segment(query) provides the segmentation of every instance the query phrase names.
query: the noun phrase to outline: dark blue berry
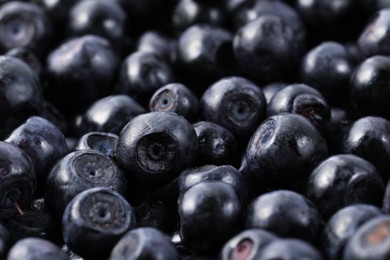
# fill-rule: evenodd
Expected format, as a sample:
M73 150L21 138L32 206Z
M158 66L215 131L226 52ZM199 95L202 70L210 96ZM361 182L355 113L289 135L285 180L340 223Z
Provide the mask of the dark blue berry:
M135 215L132 206L118 193L108 188L97 187L86 190L78 194L67 206L62 219L62 234L65 242L72 251L85 258L102 259L107 259L113 247L122 236L131 229L135 227Z
M95 187L108 187L125 196L127 189L127 181L124 173L114 162L114 161L104 154L95 150L82 150L71 152L59 160L54 166L47 177L45 185L45 201L50 212L56 220L60 220L67 205L76 195L85 190Z
M119 166L127 173L129 180L134 180L147 186L152 184L152 186L166 184L176 178L182 170L192 165L195 161L197 153L197 143L196 132L190 123L183 117L171 112L150 112L136 117L127 124L120 133L116 151L116 160Z
M248 207L246 219L246 228L259 228L267 230L281 237L298 238L314 243L317 239L320 231L321 219L320 215L314 203L309 200L300 194L291 191L283 190L279 190L267 193L266 193L256 198Z
M333 215L326 224L322 232L321 241L321 247L329 259L341 259L344 248L350 237L353 236L358 229L362 225L369 220L382 214L379 208L371 205L363 204L357 204L342 208Z
M138 228L130 231L123 236L115 246L111 252L109 259L112 260L140 259L140 260L157 259L167 259L178 260L179 256L177 251L167 235L154 228L146 227L144 228Z
M314 169L308 180L307 187L307 195L317 206L322 215L326 218L330 217L334 213L338 210L346 206L359 203L365 203L380 206L384 192L384 184L379 174L371 163L355 155L346 154L344 155L337 155L330 157L325 160Z

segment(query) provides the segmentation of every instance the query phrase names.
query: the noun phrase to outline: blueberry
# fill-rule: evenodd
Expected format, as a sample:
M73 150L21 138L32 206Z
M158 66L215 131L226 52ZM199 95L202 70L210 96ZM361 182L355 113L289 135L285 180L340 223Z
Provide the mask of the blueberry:
M390 49L388 45L390 37L390 35L388 31L390 27L390 9L384 8L385 9L378 10L372 18L370 22L366 26L366 27L362 32L357 42L360 54L364 57L370 57L376 55L390 55Z
M390 256L390 217L386 215L384 216L379 216L371 219L361 226L352 236L348 241L344 250L343 259L349 260L352 259L356 260L363 259L388 259Z
M390 149L388 145L390 138L390 122L384 118L375 116L366 116L354 121L351 126L346 132L342 143L341 144L341 150L345 153L352 153L367 160L373 164L382 176L385 181L389 178L388 166L390 168Z
M247 184L244 176L238 170L233 167L229 165L223 165L219 166L211 165L199 166L201 167L189 168L183 171L178 178L178 185L179 193L184 193L188 189L197 184L208 181L221 181L230 184L235 190L239 198L244 204L248 197Z
M260 229L248 229L243 231L230 239L224 246L219 257L223 260L246 259L258 259L259 255L263 248L273 241L277 239L275 235L270 232Z
M325 134L327 131L328 125L330 118L330 109L325 98L324 98L320 92L309 86L304 84L291 84L283 88L274 94L268 105L267 114L268 117L284 112L299 114L307 118L319 129Z
M46 73L49 86L46 92L48 100L53 101L64 114L70 116L78 110L84 109L91 103L104 96L112 89L119 61L117 55L109 42L102 37L90 35L87 35L67 40L53 50L47 58Z
M196 132L198 140L198 154L197 161L199 165L206 165L208 164L221 165L225 164L236 165L237 160L236 155L238 153L237 142L235 137L230 131L223 127L211 122L205 121L201 121L193 124L193 126Z
M239 227L242 208L240 201L232 185L219 181L209 181L199 183L193 186L180 195L178 206L180 222L180 234L185 245L189 248L201 254L212 254L219 253L219 251L226 242L236 231Z
M197 151L197 140L195 131L191 124L183 117L171 112L150 112L136 117L132 120L124 127L119 136L116 152L116 160L118 164L123 170L127 172L129 180L135 180L147 186L149 185L156 186L166 184L174 179L179 175L181 171L190 166L195 162Z
M285 23L291 26L298 38L304 39L306 33L302 22L300 17L295 9L290 6L282 1L264 0L250 0L248 1L242 1L241 0L242 4L234 3L238 6L236 10L233 14L233 20L234 24L237 29L251 22L264 15L274 15L279 17L283 19Z
M321 246L326 255L330 259L341 259L345 244L346 244L350 237L354 235L357 229L361 226L366 222L373 218L382 215L381 211L376 207L371 205L363 204L357 204L345 207L336 212L329 220L326 224L322 232L321 241Z
M243 73L251 79L261 83L269 83L278 80L284 80L290 77L298 63L298 57L300 57L303 43L290 25L285 20L278 16L274 15L263 15L255 20L248 23L239 29L234 38L233 45L234 53L239 67Z
M65 260L69 259L67 256L58 246L51 242L40 238L30 237L17 241L10 250L7 256L7 260L12 260L23 259L27 260L42 259Z
M1 84L2 86L0 90L0 118L2 122L0 129L0 137L4 138L13 130L25 121L30 116L39 114L42 110L43 106L43 90L39 79L36 74L27 64L16 58L8 56L0 56L0 72Z
M81 137L77 142L74 147L73 150L87 150L89 149L96 150L112 158L116 157L115 156L116 148L118 140L118 136L114 134L110 133L102 132L89 132Z
M256 84L244 78L238 77L227 77L219 80L213 84L204 92L200 102L201 113L203 120L213 122L231 131L236 137L248 139L259 124L264 120L267 106L263 92Z
M352 59L350 58L345 46L336 42L329 41L327 42L323 42L311 50L303 57L300 68L300 77L301 81L319 90L324 97L332 104L342 104L346 103L348 96L348 84L355 65Z
M321 219L318 211L315 205L302 195L291 191L283 190L279 190L266 193L256 198L248 207L246 219L246 228L259 228L267 230L279 236L284 237L297 238L314 243L317 239L320 231Z
M149 52L154 53L165 59L170 63L174 63L176 60L176 48L177 44L176 40L163 32L154 30L150 30L144 32L139 38L137 43L136 50L142 52Z
M36 175L33 166L33 164L29 156L16 146L2 141L0 141L0 186L0 218L3 219L9 218L17 214L23 214L23 208L26 208L32 200L36 189Z
M258 189L262 186L267 185L267 189L280 188L301 189L312 170L328 155L328 151L327 144L324 138L309 120L300 115L287 113L280 113L265 120L254 133L248 144L246 154L246 158L250 171L255 177Z
M171 83L163 86L155 91L149 102L149 111L167 111L174 112L185 117L188 121L193 121L198 118L199 111L198 99L194 92L190 89L184 85L179 83Z
M36 54L41 57L45 55L51 46L53 41L53 31L52 24L42 9L38 5L31 3L27 3L19 1L12 1L1 6L0 11L0 47L4 52L16 47L26 47L31 49Z
M286 260L291 259L302 259L315 260L319 260L323 259L321 253L314 247L308 243L298 239L276 239L270 243L263 249L259 255L259 259L267 260L278 259Z
M179 0L173 11L172 16L172 24L176 30L180 31L184 30L193 25L198 24L207 24L215 26L221 26L225 24L227 18L221 4L216 1L208 1L186 0Z
M146 113L145 108L132 98L126 95L114 94L101 98L90 105L83 114L80 119L80 123L78 127L77 132L84 134L92 131L107 132L119 135L120 132L125 125L132 119L138 115Z
M49 212L56 220L60 220L67 205L77 194L87 189L95 187L107 187L123 195L126 195L127 185L127 181L125 175L109 157L100 152L93 150L83 150L71 152L59 160L54 166L47 177L45 184L45 199Z
M381 116L389 118L390 117L388 99L386 98L390 93L390 86L388 82L390 78L390 57L377 55L366 59L357 66L352 74L349 87L350 95L350 102L358 116L373 115Z
M68 16L68 22L67 26L68 34L72 36L79 36L88 34L92 34L100 36L110 40L111 43L119 49L123 48L124 46L126 31L127 17L125 12L121 6L115 1L108 2L103 0L82 0L76 2L69 11Z
M9 135L5 141L19 147L22 150L31 158L38 182L38 188L42 189L46 177L54 164L68 152L65 138L62 132L57 127L47 120L41 117L36 116L32 116L24 123L17 128Z
M72 251L85 258L102 259L107 259L112 249L122 236L135 226L135 215L132 206L118 193L108 188L96 187L84 191L78 194L66 207L62 220L62 234L65 242Z
M340 209L346 206L359 203L365 203L379 206L383 197L384 191L384 184L379 174L371 163L355 155L349 154L343 155L335 155L326 159L314 169L308 180L307 187L307 195L317 206L323 217L327 218Z
M26 47L16 47L11 49L4 55L13 57L18 58L30 66L30 68L38 75L36 76L41 76L43 68L40 60L35 54L32 50Z
M178 40L177 50L178 56L177 65L180 71L186 78L189 84L193 81L198 83L194 87L195 91L198 92L203 91L202 86L206 86L219 78L228 74L235 69L235 61L233 53L232 44L233 37L230 32L223 28L206 24L196 24L186 29L180 36Z
M128 56L122 61L118 83L115 89L116 93L126 94L140 100L148 100L156 90L162 86L174 82L174 74L170 65L161 57L154 53L148 53L137 51Z
M178 253L174 246L166 235L156 229L152 228L138 228L130 231L122 237L119 241L115 246L112 251L109 259L112 260L138 259L142 260L153 259L170 259L175 260L179 259Z

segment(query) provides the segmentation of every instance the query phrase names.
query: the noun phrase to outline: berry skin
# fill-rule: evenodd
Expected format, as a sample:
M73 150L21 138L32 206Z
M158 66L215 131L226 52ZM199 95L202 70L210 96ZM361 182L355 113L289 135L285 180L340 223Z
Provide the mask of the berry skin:
M194 85L195 92L199 92L204 90L200 86L208 85L217 80L221 77L227 74L232 70L234 70L235 62L232 47L232 43L233 37L230 32L220 27L202 24L197 24L190 27L183 32L178 40L177 51L177 62L178 67L188 83L189 85L193 80L199 84Z
M146 186L160 186L168 183L177 177L181 171L190 166L195 162L197 153L197 139L195 130L189 122L183 117L171 112L150 112L136 117L125 126L120 133L116 150L116 160L118 164L127 174L129 180L133 180L141 183Z
M186 0L179 0L173 11L172 18L172 24L176 30L182 31L193 25L198 24L206 24L214 26L221 26L224 24L227 17L218 1L208 1Z
M41 57L45 56L51 47L53 40L53 27L51 22L41 7L35 4L18 1L11 1L1 6L0 11L0 48L3 51L7 51L13 48L20 47L26 47L32 50L37 55Z
M112 90L112 86L114 82L119 61L117 54L108 40L98 36L90 35L85 35L76 38L68 39L52 51L47 58L46 73L49 86L46 91L48 99L55 103L64 115L71 116L77 111L83 109L98 99L108 94Z
M267 107L267 117L269 117L284 112L299 114L309 119L312 123L314 125L323 132L326 133L330 119L330 109L325 99L319 91L305 84L291 84L283 88L274 94Z
M235 233L239 226L242 207L238 197L233 187L229 184L218 181L208 181L199 183L193 186L180 195L178 208L180 220L180 235L185 245L189 248L201 254L212 255L219 252L228 239Z
M388 259L390 256L390 218L388 215L375 217L368 221L359 228L348 241L346 246L344 250L343 259L347 260L374 259Z
M238 152L237 143L236 139L232 133L229 130L214 123L206 121L201 121L194 124L193 125L197 135L198 141L198 155L197 159L198 165L205 165L209 164L220 165L226 164L235 165L235 161L237 161L235 156Z
M306 32L305 34L304 26L296 10L288 5L282 1L264 0L247 1L243 0L236 0L236 2L244 2L239 5L237 9L233 14L233 21L236 29L238 29L252 21L253 21L262 16L267 15L274 15L279 17L284 20L285 23L292 27L295 33L300 39L304 39Z
M320 229L321 221L320 215L315 205L310 200L299 194L291 191L283 190L279 190L266 193L258 197L248 206L246 220L246 228L260 228L271 232L280 237L296 238L315 243L318 237Z
M68 152L65 138L62 132L50 122L42 117L32 116L25 123L21 125L12 132L5 141L17 146L21 149L31 158L37 178L39 188L42 189L46 177L54 164Z
M115 92L128 95L142 102L147 102L155 91L162 86L174 82L174 74L170 65L161 57L154 53L137 51L132 53L123 60L121 64L118 83L115 88Z
M30 237L17 241L10 250L7 256L7 260L15 260L22 259L29 260L42 259L65 260L69 259L65 253L55 244L47 240L33 237Z
M377 13L373 16L371 21L366 25L366 27L361 34L357 42L359 51L361 55L366 58L376 55L390 55L390 48L388 45L390 38L389 28L390 28L390 8L384 8L377 11Z
M126 232L135 227L135 216L134 211L130 204L118 193L108 188L96 187L84 191L78 194L66 207L62 220L62 234L65 242L72 251L85 258L102 259L107 259L111 250L117 242Z
M6 56L0 56L0 75L2 86L0 90L0 118L2 123L0 129L0 137L3 139L17 127L33 115L38 115L42 110L44 101L43 100L43 90L39 79L34 71L25 63L17 58Z
M161 111L159 112L167 111L174 112L185 117L188 121L193 121L198 118L199 110L198 99L193 91L188 88L184 85L179 83L171 83L160 88L154 93L149 102L149 111Z
M176 47L177 43L175 39L172 38L160 31L156 31L145 31L140 37L137 43L137 48L136 46L137 51L149 53L149 52L154 53L163 58L170 63L174 63L176 60Z
M115 260L138 259L142 260L153 259L167 259L178 260L179 256L177 251L174 246L166 235L155 228L146 227L144 228L137 228L130 231L123 236L118 242L113 249L109 258L111 260Z
M371 116L375 115L390 118L390 106L387 98L390 94L390 86L389 82L390 68L390 57L377 55L368 58L361 62L355 69L351 77L349 86L350 98L349 102L352 106L357 117L366 116Z
M346 102L348 97L348 86L350 78L354 69L355 65L348 52L346 47L339 43L329 41L327 42L323 42L308 52L302 59L300 69L300 77L301 81L315 88L332 104L342 104Z
M275 15L263 15L241 27L234 37L233 46L234 53L240 70L251 79L257 82L264 83L269 83L276 80L283 80L288 79L296 66L298 61L302 47L302 42L294 32L293 28L280 17Z
M242 173L233 167L229 165L223 165L219 166L211 165L206 165L194 168L190 168L183 171L178 178L178 187L180 195L186 191L186 190L199 183L207 181L221 181L230 184L235 190L238 196L243 203L244 204L248 198L247 184L245 178Z
M318 250L310 244L301 240L297 239L277 239L267 245L260 253L259 259L269 260L276 259L303 259L318 260L322 260L323 258Z
M249 170L254 176L256 180L257 189L261 189L262 186L266 185L267 189L283 188L294 189L302 189L305 182L311 172L328 154L328 149L325 139L309 120L300 115L288 113L280 113L265 120L254 133L248 144L246 152L246 159Z
M347 154L343 155L337 155L330 157L325 160L314 169L308 180L306 194L317 206L324 218L328 218L338 210L346 206L359 203L365 203L380 206L384 191L384 184L379 174L371 163L355 155Z
M123 195L127 193L127 180L124 173L109 157L102 153L95 150L83 150L71 152L59 160L54 166L47 177L45 185L45 201L50 213L54 219L60 221L67 204L79 193L90 188L97 187L107 187L112 189Z
M73 150L77 151L80 150L86 150L90 149L99 151L108 156L111 158L115 157L117 143L118 141L118 136L114 134L110 133L102 132L89 132L81 137L77 142L74 147Z
M126 14L122 7L115 1L108 2L103 0L93 1L95 0L81 0L83 1L78 1L69 9L67 29L69 35L74 36L78 36L90 34L98 35L107 39L119 50L124 47L122 42L125 42L126 28Z
M356 204L349 206L345 207L336 212L329 220L326 224L322 232L321 241L321 247L327 256L331 259L341 259L344 248L350 237L354 235L354 234L358 228L371 219L381 215L380 209L374 206L365 204Z
M27 207L32 200L36 189L37 182L33 164L29 156L15 145L0 141L0 219L5 219L10 218L18 213L21 214L22 210Z
M384 118L375 116L365 116L367 117L362 117L353 122L350 128L345 133L343 142L341 144L341 149L343 153L349 153L354 154L367 160L372 163L385 181L390 177L388 170L390 166L390 148L388 145L390 138L390 122Z
M83 134L94 131L112 133L118 135L124 126L132 119L137 116L146 112L145 108L132 98L126 95L117 94L119 95L110 95L97 100L88 107L81 117L81 120L77 130L78 133Z
M267 105L263 92L256 84L242 77L227 77L219 80L213 84L204 92L200 101L200 107L203 120L213 122L229 130L237 137L248 139L255 129L265 117Z
M38 75L36 76L41 76L42 74L42 66L41 62L34 52L30 49L26 47L17 47L9 50L9 51L4 55L13 57L18 58L30 66L30 68Z

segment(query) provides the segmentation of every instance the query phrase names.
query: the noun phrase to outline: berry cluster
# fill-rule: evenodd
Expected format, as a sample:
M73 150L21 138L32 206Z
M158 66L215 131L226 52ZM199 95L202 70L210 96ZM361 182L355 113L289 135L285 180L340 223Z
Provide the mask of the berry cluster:
M0 259L171 259L282 260L301 259L390 259L390 0L11 0L0 0Z

